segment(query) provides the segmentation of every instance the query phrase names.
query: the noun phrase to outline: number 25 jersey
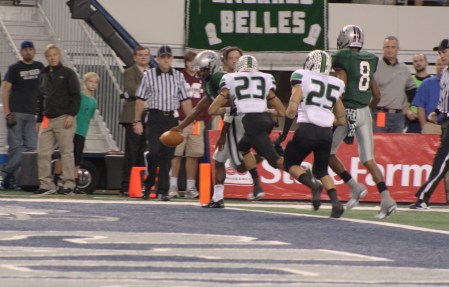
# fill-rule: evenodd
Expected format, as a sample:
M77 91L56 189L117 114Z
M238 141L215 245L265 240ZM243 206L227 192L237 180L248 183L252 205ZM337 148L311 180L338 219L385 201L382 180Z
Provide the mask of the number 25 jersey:
M257 71L253 71L251 72L237 72L224 75L221 81L220 86L221 89L225 88L229 90L229 93L237 109L237 114L256 113L262 113L267 111L267 99L270 89L276 90L276 84L272 75Z
M290 80L292 87L295 85L300 84L302 89L302 98L298 108L298 123L311 123L321 127L331 127L335 118L332 111L336 102L342 95L345 89L345 85L343 81L335 77L308 70L299 69L292 73Z

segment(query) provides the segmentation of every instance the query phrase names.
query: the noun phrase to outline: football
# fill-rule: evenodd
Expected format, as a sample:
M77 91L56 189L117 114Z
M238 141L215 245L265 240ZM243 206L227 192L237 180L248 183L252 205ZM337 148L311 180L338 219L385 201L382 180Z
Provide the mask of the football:
M180 132L176 131L165 131L160 137L160 141L165 145L169 147L175 147L181 143L183 142L184 138L182 134Z

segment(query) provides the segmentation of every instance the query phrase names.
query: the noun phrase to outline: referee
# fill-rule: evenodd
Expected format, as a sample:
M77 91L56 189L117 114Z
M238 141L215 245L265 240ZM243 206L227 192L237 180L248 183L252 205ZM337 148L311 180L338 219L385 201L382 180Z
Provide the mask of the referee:
M169 174L171 167L171 163L175 149L166 146L160 143L159 139L160 135L178 124L177 117L176 119L174 113L181 105L185 114L189 113L192 107L191 101L187 94L185 80L183 74L171 67L173 59L172 51L169 46L164 45L159 48L157 55L158 67L153 68L145 72L136 94L135 116L133 126L134 132L140 135L143 131L141 120L141 116L144 109L144 102L147 101L149 112L146 121L145 135L148 143L149 153L146 157L148 174L142 199L149 200L149 191L154 186L156 174L157 166L159 166L157 193L158 200L163 201L168 201L169 179Z
M409 209L428 209L430 198L440 181L449 170L449 68L449 39L444 39L440 42L439 46L434 48L434 51L438 51L438 52L445 67L442 73L440 81L440 96L437 109L429 115L429 120L437 124L437 115L441 113L443 116L443 120L441 124L442 128L441 142L434 158L431 172L428 179L415 195L418 199L417 202L411 205Z

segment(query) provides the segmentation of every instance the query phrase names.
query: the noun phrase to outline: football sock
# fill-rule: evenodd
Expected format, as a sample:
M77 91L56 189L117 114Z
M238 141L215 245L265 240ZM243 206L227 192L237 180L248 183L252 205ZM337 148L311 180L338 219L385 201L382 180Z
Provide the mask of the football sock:
M347 171L346 170L344 171L339 175L341 179L343 179L345 183L348 183L352 178L351 174Z
M379 182L377 185L377 186L379 193L384 193L382 192L387 191L387 188L385 182Z
M195 187L196 183L196 180L194 180L188 179L187 182L187 190L189 190L194 187Z
M310 188L312 188L314 186L313 179L306 173L301 174L298 178L298 181L302 183Z
M249 172L252 178L254 185L257 186L259 185L259 180L257 168L252 168L254 169L249 170Z
M359 185L357 181L355 181L352 177L350 180L346 182L347 184L350 188L351 189L357 189L358 185Z
M336 202L338 201L338 197L336 191L336 189L334 188L327 190L327 193L332 202Z
M170 186L176 186L177 188L178 184L178 177L170 177Z
M214 202L218 202L218 201L223 199L224 195L224 185L215 185L214 187L214 191L212 199Z
M381 198L383 199L391 197L390 196L389 191L387 190L383 190L385 191L381 192Z

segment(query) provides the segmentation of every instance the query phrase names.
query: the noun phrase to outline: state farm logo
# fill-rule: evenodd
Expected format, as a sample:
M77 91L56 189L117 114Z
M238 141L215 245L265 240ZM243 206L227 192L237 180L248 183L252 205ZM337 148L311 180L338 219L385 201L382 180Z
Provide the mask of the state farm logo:
M229 160L227 160L225 164L226 173L226 177L225 184L231 184L248 185L252 185L253 183L252 179L249 173L247 172L241 173L234 169L231 165Z
M241 173L234 169L233 167L229 166L230 167L226 167L226 174L229 175L244 175L248 172L245 172Z

